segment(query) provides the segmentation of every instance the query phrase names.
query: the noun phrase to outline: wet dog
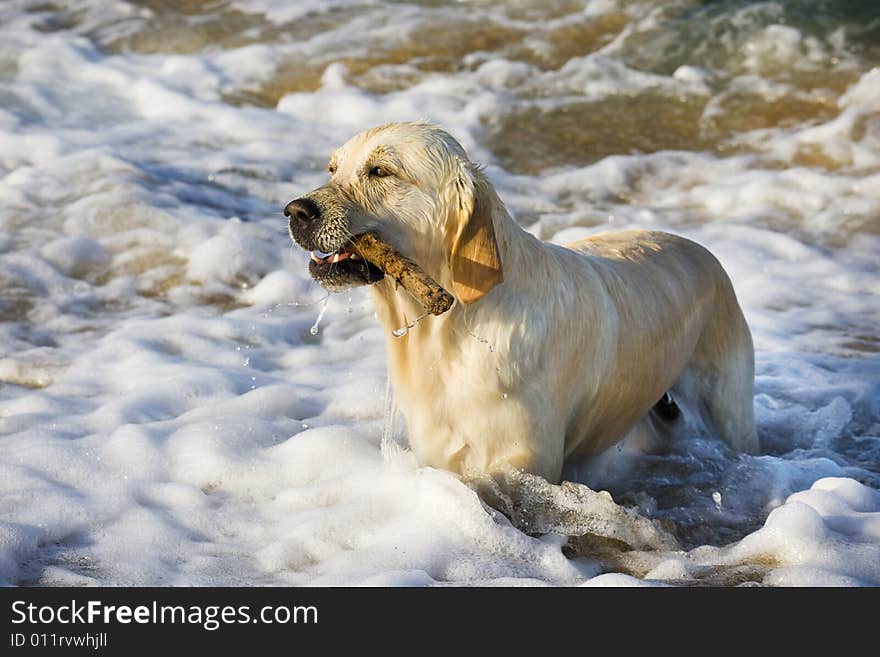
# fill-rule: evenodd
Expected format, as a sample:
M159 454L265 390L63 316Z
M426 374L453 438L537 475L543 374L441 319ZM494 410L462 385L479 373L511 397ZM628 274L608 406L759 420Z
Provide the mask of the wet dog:
M759 449L753 416L754 357L751 336L729 279L718 260L702 246L681 237L653 230L604 233L564 246L543 242L521 228L510 216L484 173L470 161L460 144L444 130L421 122L380 126L357 135L332 154L327 184L287 204L290 234L301 247L314 252L309 267L313 278L332 290L370 283L377 314L388 335L388 366L398 404L407 422L410 445L421 463L472 477L515 470L559 482L564 462L571 457L596 455L647 423L675 423L679 414L679 402L733 449L753 453ZM456 304L443 315L427 318L401 338L391 333L424 313L416 301L355 252L352 237L373 230L456 296Z

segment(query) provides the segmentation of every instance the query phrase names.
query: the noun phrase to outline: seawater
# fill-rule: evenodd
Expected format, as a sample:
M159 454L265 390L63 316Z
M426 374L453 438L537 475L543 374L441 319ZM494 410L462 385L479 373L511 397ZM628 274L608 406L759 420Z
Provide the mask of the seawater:
M608 568L648 581L692 582L705 577L711 562L769 584L878 584L876 522L880 484L880 67L880 18L873 2L636 1L476 2L86 1L8 0L0 5L0 446L0 580L12 584L601 583ZM542 239L565 243L603 230L639 227L674 231L707 245L729 271L756 342L756 413L763 455L736 456L711 439L684 440L652 455L626 444L568 474L673 529L689 556L643 565L566 557L556 544L524 536L487 515L470 490L445 473L419 469L404 452L382 459L386 375L383 336L364 290L331 298L318 334L314 301L324 295L306 275L307 254L290 247L281 210L289 199L322 183L331 150L362 129L386 121L429 119L448 129L482 165L519 224Z

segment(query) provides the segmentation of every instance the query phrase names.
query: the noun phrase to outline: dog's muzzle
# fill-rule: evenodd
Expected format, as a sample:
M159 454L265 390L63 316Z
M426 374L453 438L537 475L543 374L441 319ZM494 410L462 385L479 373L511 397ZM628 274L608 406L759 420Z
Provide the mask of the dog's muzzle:
M341 236L328 239L322 211L318 203L306 196L289 202L284 210L284 214L289 220L289 232L294 242L311 253L309 272L312 278L330 291L336 291L377 282L385 276L381 270L361 257L348 239Z

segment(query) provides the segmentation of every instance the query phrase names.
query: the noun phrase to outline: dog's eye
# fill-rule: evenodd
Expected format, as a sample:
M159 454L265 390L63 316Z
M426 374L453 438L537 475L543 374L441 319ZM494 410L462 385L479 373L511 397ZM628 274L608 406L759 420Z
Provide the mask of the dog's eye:
M379 166L373 166L369 171L369 175L375 177L388 177L392 173L386 168Z

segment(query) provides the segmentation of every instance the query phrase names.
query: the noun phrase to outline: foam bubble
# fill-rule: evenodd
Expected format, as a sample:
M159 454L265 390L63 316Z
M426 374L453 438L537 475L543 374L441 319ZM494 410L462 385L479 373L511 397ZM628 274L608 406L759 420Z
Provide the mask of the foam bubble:
M47 244L41 251L42 256L66 275L76 278L83 278L87 276L100 274L109 264L112 257L98 241L80 237L72 237L55 240Z

